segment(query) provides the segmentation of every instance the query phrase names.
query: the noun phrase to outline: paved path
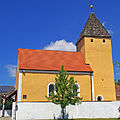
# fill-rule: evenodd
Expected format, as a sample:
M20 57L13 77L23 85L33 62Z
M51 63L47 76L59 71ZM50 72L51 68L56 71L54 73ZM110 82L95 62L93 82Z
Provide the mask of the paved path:
M11 117L3 117L5 118L1 117L0 116L0 120L11 120Z

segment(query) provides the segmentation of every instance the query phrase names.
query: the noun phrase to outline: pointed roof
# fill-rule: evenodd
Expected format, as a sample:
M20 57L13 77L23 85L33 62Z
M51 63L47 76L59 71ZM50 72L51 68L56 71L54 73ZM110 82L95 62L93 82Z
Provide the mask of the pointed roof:
M110 34L108 32L98 19L92 11L82 31L80 35L76 44L84 37L100 37L111 38Z

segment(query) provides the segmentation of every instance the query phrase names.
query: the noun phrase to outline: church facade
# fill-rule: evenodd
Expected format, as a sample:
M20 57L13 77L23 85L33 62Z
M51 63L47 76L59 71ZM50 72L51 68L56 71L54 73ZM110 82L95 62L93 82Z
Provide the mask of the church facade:
M74 77L75 81L77 81L79 89L80 94L78 96L83 97L83 101L116 101L115 88L114 78L113 65L112 56L111 41L111 37L107 30L104 27L97 18L93 12L92 11L80 35L76 44L77 48L76 52L55 51L49 50L43 50L23 49L19 49L18 52L17 72L16 79L17 100L17 102L48 102L47 98L45 96L49 96L50 91L51 91L54 86L55 82L55 77L61 67L61 65L64 65L64 68L68 73L69 74Z

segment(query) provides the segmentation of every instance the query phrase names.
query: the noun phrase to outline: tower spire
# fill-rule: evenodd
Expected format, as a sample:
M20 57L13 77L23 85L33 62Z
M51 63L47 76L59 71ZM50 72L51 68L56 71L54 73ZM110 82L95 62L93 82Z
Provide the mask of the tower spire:
M92 0L91 1L91 6L90 4L91 12L93 12L93 7Z

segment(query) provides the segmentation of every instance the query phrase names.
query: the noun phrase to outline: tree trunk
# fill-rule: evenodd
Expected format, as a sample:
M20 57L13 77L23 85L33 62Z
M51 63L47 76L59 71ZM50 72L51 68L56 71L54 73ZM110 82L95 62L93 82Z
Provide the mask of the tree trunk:
M62 108L62 119L64 120L64 108Z

